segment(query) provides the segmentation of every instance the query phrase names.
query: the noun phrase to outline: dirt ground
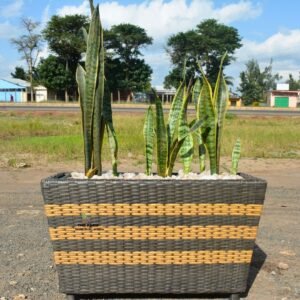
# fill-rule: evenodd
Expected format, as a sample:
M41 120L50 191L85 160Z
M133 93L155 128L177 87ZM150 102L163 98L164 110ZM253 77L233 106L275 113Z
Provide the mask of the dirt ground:
M27 299L38 300L53 300L66 298L58 292L57 277L52 257L51 247L48 236L46 219L43 214L43 203L39 185L41 178L62 171L81 170L79 165L64 165L60 164L42 168L10 169L0 169L0 300L15 299L21 300L23 297L15 298L22 293ZM287 300L300 299L300 160L282 159L242 159L239 170L268 180L268 188L264 210L260 225L256 248L249 279L249 291L245 298L251 300ZM127 162L120 165L120 170L142 171L142 167Z

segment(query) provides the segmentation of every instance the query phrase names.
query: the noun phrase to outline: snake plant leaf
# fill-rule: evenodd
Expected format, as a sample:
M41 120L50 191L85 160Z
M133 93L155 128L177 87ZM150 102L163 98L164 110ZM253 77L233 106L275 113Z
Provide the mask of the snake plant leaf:
M183 163L185 173L189 173L191 169L191 164L193 156L193 151L194 147L192 134L191 134L187 119L187 109L188 101L190 94L190 84L189 86L185 91L181 109L179 117L178 138L179 141L183 141L179 151L180 156Z
M76 79L78 87L79 97L80 105L82 113L83 111L83 100L85 97L85 87L86 83L85 81L86 73L83 67L79 64L78 65L76 71ZM83 113L82 116L83 118Z
M93 15L95 8L94 7L93 0L89 0L90 8L92 16Z
M217 164L217 168L219 168L220 162L220 157L222 141L222 135L225 118L228 103L229 97L229 95L226 83L223 74L223 63L227 53L225 53L222 58L214 92L214 101L216 108L217 123L216 138Z
M192 121L189 125L190 129L190 133L194 133L195 132L202 127L205 123L207 119L207 117L203 119L198 119L198 120L196 119Z
M241 144L240 139L237 139L237 140L233 149L232 155L232 159L231 174L236 175L238 170L238 165L240 157L241 151Z
M204 144L202 139L202 135L199 135L197 136L198 140L198 152L199 156L200 172L201 173L205 171L206 166L205 161L206 163L206 149L205 144Z
M82 27L81 30L83 37L87 45L88 39L88 34L86 28Z
M87 116L85 112L86 104L84 100L86 97L86 90L85 92L86 84L86 73L82 66L79 64L76 71L76 78L78 86L79 95L81 111L82 111L82 124L84 141L85 159L85 172L86 174L91 167L92 163L92 142L91 138L92 134L91 129L88 125L90 124L85 119Z
M201 83L199 78L197 78L194 84L192 92L192 101L194 104L197 111L197 106L200 93L201 89Z
M108 139L109 143L112 162L112 165L113 175L117 176L118 174L117 168L118 164L118 144L116 135L113 124L112 113L111 101L110 100L109 93L106 92L103 101L103 109L102 114L103 112L103 118L108 136Z
M84 127L87 144L86 145L86 152L89 157L92 157L93 153L93 118L96 92L98 77L99 56L100 44L100 28L99 9L98 6L94 13L90 25L87 47L85 68L86 66L86 79L85 96L85 100L83 103Z
M183 169L185 174L191 172L191 164L193 159L194 149L194 144L193 137L191 133L189 133L184 139L181 147L179 153L181 159L183 164Z
M165 124L163 112L163 109L161 101L156 94L157 93L154 93L155 97L156 113L156 133L157 155L157 171L159 176L166 177L167 175L168 150L168 143L167 130Z
M116 135L112 122L107 122L106 125L107 132L110 149L112 162L112 167L113 175L116 176L118 175L118 169L117 171L118 161L118 144Z
M103 30L99 19L100 33L100 37L99 35L100 41L99 61L98 70L98 79L95 98L93 118L93 128L94 150L94 166L98 169L97 174L101 176L102 170L101 157L102 147L104 136L104 127L102 130L101 127L105 125L102 121L102 115L104 92L104 57L103 34Z
M154 114L151 106L150 106L147 111L146 116L143 133L144 133L145 147L146 167L146 175L150 175L152 171L153 156L154 140Z
M177 129L178 127L178 122L184 96L185 85L184 82L181 82L179 87L176 92L176 93L172 102L172 105L169 114L168 120L169 140L169 144L171 144L175 138Z
M179 119L178 123L178 140L181 140L185 138L188 133L189 133L190 129L188 125L186 114L187 107L188 101L188 96L184 94L184 98L181 107L178 119Z
M199 98L198 111L198 115L202 117L202 118L206 118L206 121L201 129L203 141L206 145L209 157L210 165L210 170L211 174L218 174L217 161L216 136L216 130L217 126L216 119L216 114L215 109L213 103L212 90L210 85L201 67L201 71L203 76L203 83Z
M177 138L173 143L170 154L169 162L167 170L167 176L171 176L173 172L173 170L175 163L177 157L180 149L181 148L184 141L184 139L179 141Z

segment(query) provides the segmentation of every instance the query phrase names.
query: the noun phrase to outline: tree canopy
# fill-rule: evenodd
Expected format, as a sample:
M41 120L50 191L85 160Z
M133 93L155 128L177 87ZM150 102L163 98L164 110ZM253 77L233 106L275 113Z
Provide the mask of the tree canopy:
M82 28L88 26L89 22L87 17L82 15L67 15L63 17L54 15L48 23L46 27L43 31L43 35L48 44L51 51L58 57L60 62L64 60L65 68L65 73L60 75L71 80L68 85L65 86L65 99L67 102L69 97L68 94L69 90L75 90L76 88L75 72L78 63L81 59L82 53L85 52L86 44L83 37ZM49 61L44 61L47 65L51 62L52 66L54 62L53 56ZM62 89L59 83L54 90ZM75 75L70 78L69 72ZM62 72L61 68L58 69ZM54 84L57 81L53 81Z
M12 73L11 74L12 77L17 79L28 80L28 75L24 69L23 67L17 66L15 67L15 71Z
M81 31L82 27L87 27L89 23L87 17L82 15L69 15L62 17L54 15L48 23L46 27L43 31L43 35L45 39L48 43L50 50L58 56L66 60L77 64L81 58L81 54L85 51L86 45Z
M246 70L240 73L240 85L238 90L241 92L241 96L245 104L248 105L252 104L254 102L261 102L266 100L266 92L270 90L275 88L277 81L281 78L279 74L272 74L272 59L269 64L262 71L256 59L250 59L246 64Z
M142 54L141 49L152 43L152 38L147 35L145 30L138 26L130 24L120 24L111 27L111 29L104 32L104 41L107 55L106 56L106 73L107 83L111 92L119 89L129 91L127 92L138 91L143 91L150 87L150 83L152 71L149 65L141 58Z
M199 60L210 82L215 82L217 77L221 58L226 51L228 54L224 62L224 67L230 64L234 57L233 55L236 49L242 47L241 38L236 28L219 23L214 19L207 19L196 26L196 29L185 32L180 32L170 37L167 42L167 52L170 56L173 68L166 77L164 83L165 87L176 87L181 80L182 70L186 59L186 70L187 78L195 75L199 69L197 63Z
M289 79L285 82L289 84L289 89L292 90L300 90L300 77L299 75L298 80L294 79L293 75L291 74L289 74Z
M74 74L70 70L66 70L64 60L54 55L50 55L45 59L41 59L41 60L37 68L37 71L39 75L39 82L46 87L55 91L61 91L66 88L70 88L73 86L74 78Z

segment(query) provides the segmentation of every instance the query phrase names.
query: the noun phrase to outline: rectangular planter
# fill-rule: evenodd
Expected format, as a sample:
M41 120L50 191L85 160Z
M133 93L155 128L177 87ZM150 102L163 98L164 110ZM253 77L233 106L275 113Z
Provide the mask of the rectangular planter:
M110 180L74 180L67 174L59 174L43 180L41 184L54 254L55 263L58 271L60 291L67 294L190 294L217 293L241 293L245 291L252 254L266 189L266 181L243 174L243 180L125 180L118 179Z

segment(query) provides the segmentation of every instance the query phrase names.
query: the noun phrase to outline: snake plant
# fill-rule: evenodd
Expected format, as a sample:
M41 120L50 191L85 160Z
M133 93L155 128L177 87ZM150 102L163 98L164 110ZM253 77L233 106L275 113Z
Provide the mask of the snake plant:
M85 163L85 174L89 177L95 174L101 175L102 171L102 161L101 156L105 129L109 138L109 142L112 158L112 168L115 175L117 174L117 159L118 145L113 125L110 99L105 94L105 75L104 77L105 56L103 40L103 30L100 19L99 6L94 7L92 0L90 2L92 16L88 33L83 29L87 45L85 64L85 68L79 64L76 73L76 78L78 86L81 110L82 114L82 122L84 143Z
M232 159L231 174L235 175L237 174L239 159L240 159L241 147L240 139L237 139L237 140L234 146L232 153Z
M152 160L155 136L156 136L156 152L157 174L163 177L171 176L173 171L174 166L176 159L179 153L183 163L185 173L189 172L192 159L194 146L192 133L200 127L202 122L201 120L195 121L190 124L187 121L187 106L191 91L191 85L187 87L183 81L180 85L175 95L170 109L167 124L165 121L163 111L162 103L154 91L156 116L150 106L146 114L146 116L144 127L145 151L146 161L146 174L150 175L152 171Z
M223 127L229 98L229 94L223 74L223 68L222 68L224 60L227 54L225 53L221 60L220 68L214 90L214 92L200 65L199 66L202 76L202 86L199 94L198 93L200 84L195 85L194 89L195 96L200 95L198 96L197 107L197 119L205 119L205 121L198 132L199 151L200 163L200 171L203 171L205 167L205 159L206 153L208 154L211 174L219 174L220 168L220 155L221 151ZM238 140L235 146L232 157L233 157L232 173L236 173L240 154L240 141Z

